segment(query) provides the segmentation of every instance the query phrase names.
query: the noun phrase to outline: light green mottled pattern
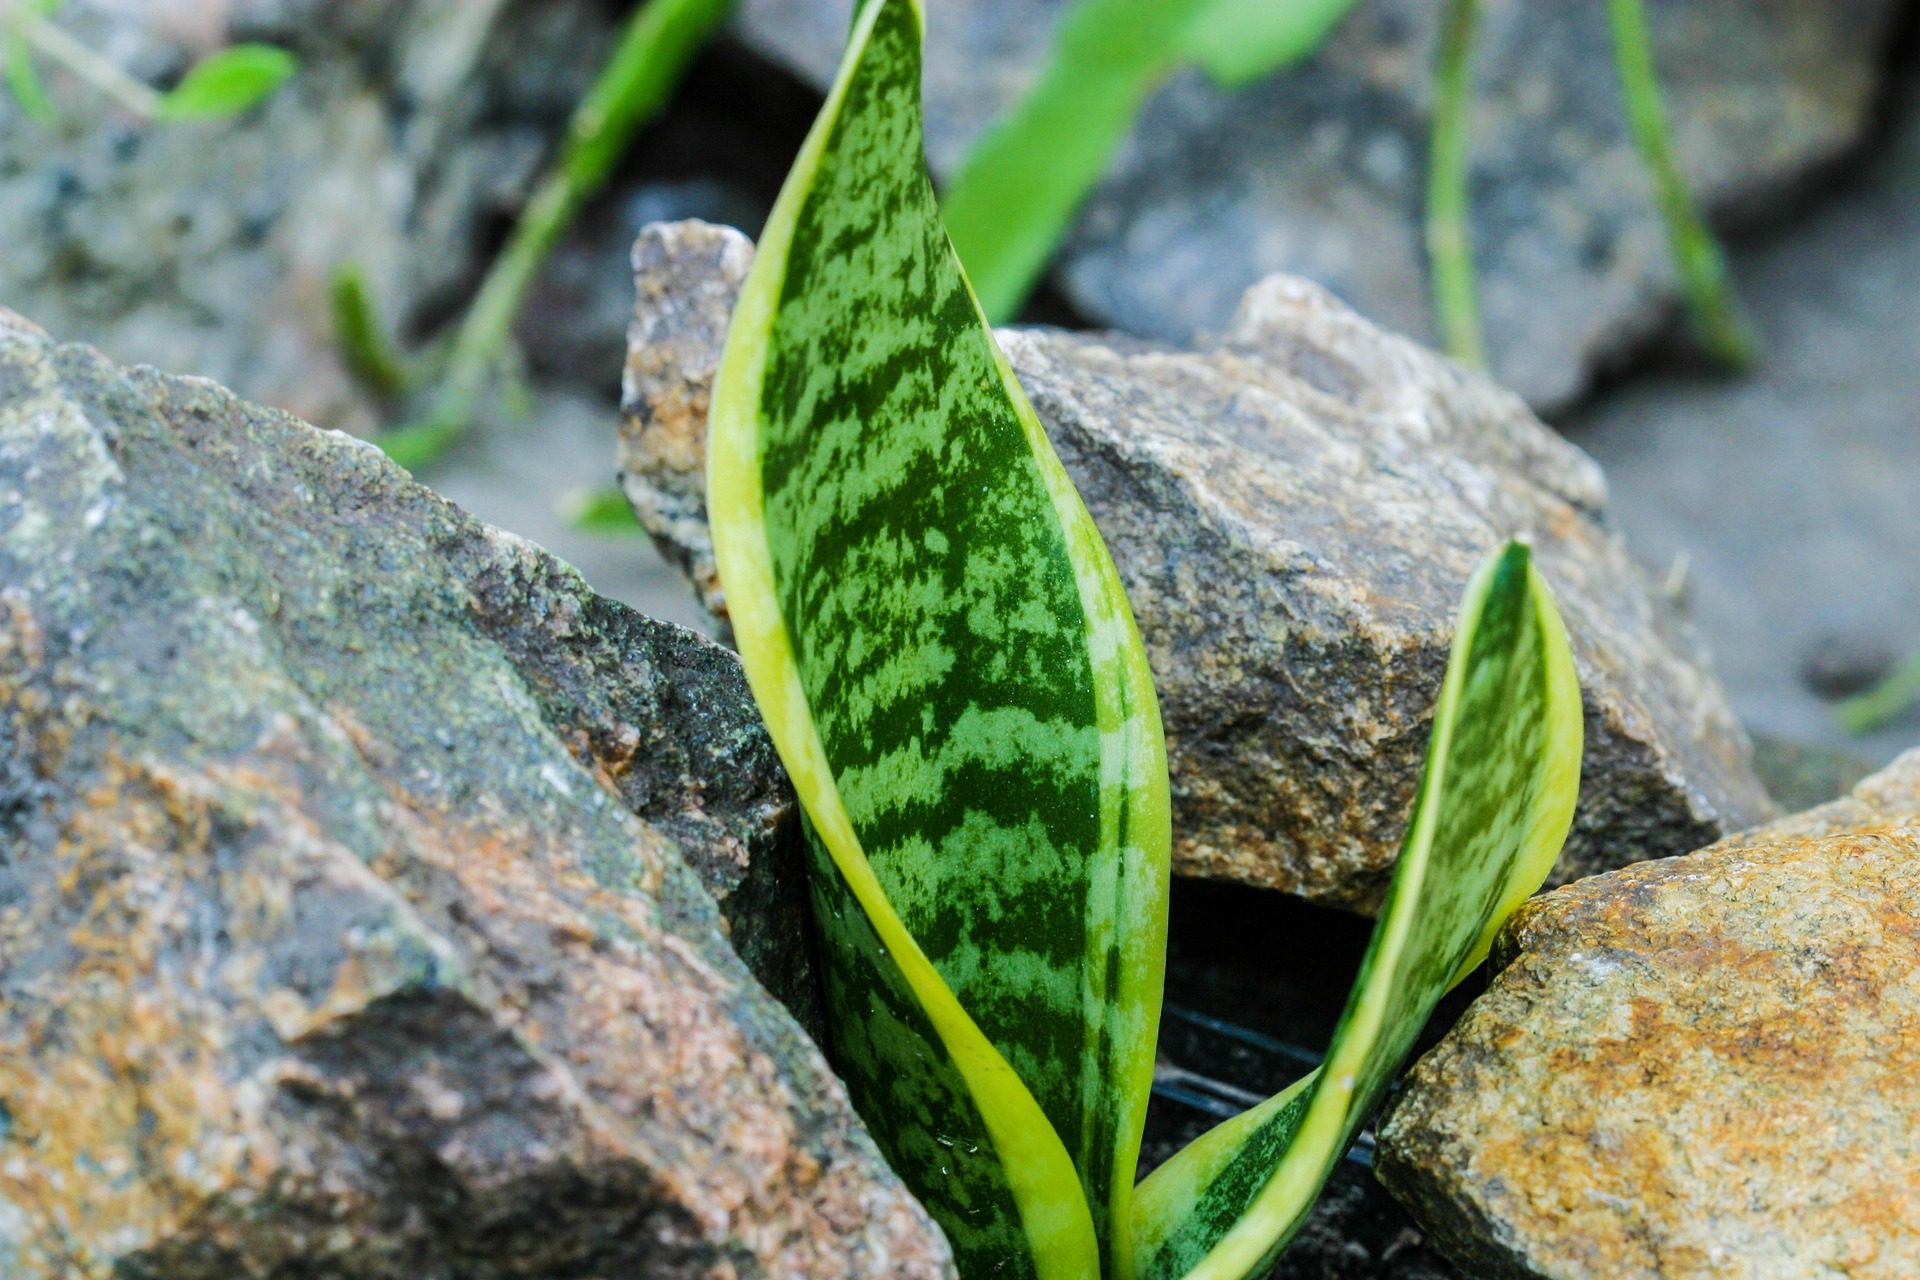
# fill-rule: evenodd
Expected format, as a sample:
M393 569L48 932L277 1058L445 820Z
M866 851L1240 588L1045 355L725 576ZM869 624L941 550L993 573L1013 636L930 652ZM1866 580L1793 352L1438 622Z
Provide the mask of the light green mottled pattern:
M913 1186L940 1185L939 1220L970 1280L984 1260L997 1260L998 1268L982 1274L1016 1280L1035 1276L1016 1201L976 1103L938 1035L810 824L807 829L811 898L823 940L822 957L832 1037L830 1056L862 1112L885 1118L871 1126L890 1164Z
M1543 879L1565 838L1577 789L1581 733L1580 702L1563 628L1524 547L1512 544L1482 569L1468 591L1409 832L1368 953L1324 1064L1308 1087L1263 1114L1230 1123L1231 1156L1205 1138L1150 1177L1136 1200L1138 1274L1154 1279L1186 1276L1232 1280L1265 1274L1298 1227L1318 1190L1408 1052L1439 997L1479 957L1499 920Z
M980 1216L1021 1212L1029 1242L1039 1239L1034 1195L998 1195L989 1172L957 1175L942 1114L957 1087L970 1089L984 1135L1020 1104L964 1044L976 1027L1018 1078L1064 1146L1095 1225L1125 1217L1150 1075L1163 961L1168 832L1164 748L1143 652L1106 551L992 340L945 236L925 173L919 109L919 16L910 0L872 0L861 10L840 80L777 209L740 305L714 400L714 457L738 457L734 433L751 426L757 486L714 475L716 548L734 616L777 605L777 627L742 633L742 654L773 733L847 892L821 894L839 990L837 1031L861 1111L962 1251L1005 1234ZM893 915L964 1011L966 1026L935 1012L908 956L897 974L881 971L885 917ZM962 1268L986 1276L1012 1264L983 1245ZM885 903L861 897L860 874L869 870ZM870 1011L858 999L863 970L877 993ZM899 1000L917 1001L929 1015L916 1023ZM846 923L857 907L876 934Z

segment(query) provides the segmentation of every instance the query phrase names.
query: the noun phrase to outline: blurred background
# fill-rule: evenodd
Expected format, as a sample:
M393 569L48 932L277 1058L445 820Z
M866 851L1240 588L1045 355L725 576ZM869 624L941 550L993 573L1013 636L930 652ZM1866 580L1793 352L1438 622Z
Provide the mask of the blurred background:
M929 151L969 264L1005 252L1007 316L1178 343L1225 325L1244 287L1273 270L1310 276L1381 324L1478 360L1607 469L1617 528L1701 628L1772 777L1785 766L1850 777L1919 739L1920 417L1911 388L1920 362L1920 103L1914 6L1903 0L1590 0L1214 4L1201 40L1165 40L1154 24L1186 0L928 0ZM364 434L433 427L409 461L427 482L481 516L556 550L601 591L694 627L704 620L690 592L606 497L638 228L691 216L758 230L838 58L847 0L655 0L650 12L610 0L2 0L8 93L0 97L0 304L119 360L207 376L323 425ZM1026 155L1053 189L1010 187L994 155ZM1469 306L1445 281L1449 255L1468 270Z

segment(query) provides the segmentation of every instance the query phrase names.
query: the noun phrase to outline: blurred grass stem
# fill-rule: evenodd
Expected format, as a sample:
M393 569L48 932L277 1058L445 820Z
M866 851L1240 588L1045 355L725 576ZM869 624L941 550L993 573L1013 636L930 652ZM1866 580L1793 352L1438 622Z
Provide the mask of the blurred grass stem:
M31 47L142 119L152 120L162 111L164 95L130 75L80 42L36 11L24 0L12 0L0 9L0 20Z
M1438 49L1429 160L1425 235L1429 258L1435 320L1445 351L1460 363L1476 368L1486 367L1471 241L1469 192L1470 112L1472 97L1472 52L1479 0L1446 0Z
M1735 304L1723 252L1700 215L1675 156L1654 65L1643 0L1608 0L1608 11L1622 96L1630 130L1650 177L1685 292L1690 316L1700 341L1710 354L1732 367L1743 367L1752 360L1755 346Z
M509 240L496 259L455 336L444 375L424 421L381 435L377 441L404 466L415 467L429 463L464 434L508 343L519 306L538 271L587 201L602 187L633 133L663 108L691 58L731 9L732 0L651 0L631 17L613 54L571 119L559 157L523 210Z
M1920 701L1920 653L1909 659L1874 687L1839 704L1836 713L1843 728L1852 735L1864 734L1884 726Z

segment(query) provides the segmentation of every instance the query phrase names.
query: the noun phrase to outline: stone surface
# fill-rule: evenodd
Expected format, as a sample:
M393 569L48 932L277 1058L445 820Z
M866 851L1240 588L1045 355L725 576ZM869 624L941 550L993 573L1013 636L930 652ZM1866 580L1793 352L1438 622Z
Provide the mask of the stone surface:
M1369 324L1308 283L1274 276L1250 292L1222 342L1193 353L1116 337L1037 330L1002 331L1004 348L1112 550L1149 650L1168 734L1173 776L1176 870L1291 890L1323 902L1367 909L1383 890L1412 798L1461 590L1474 565L1507 535L1530 537L1567 616L1587 700L1587 754L1579 818L1557 874L1565 877L1695 847L1765 816L1770 806L1749 768L1748 747L1696 643L1630 561L1605 520L1606 487L1595 464L1538 423L1513 395ZM731 302L750 247L738 232L691 222L650 229L637 246L639 300L622 423L623 475L638 515L715 600L702 503L705 403Z
M1920 67L1908 66L1892 129L1861 173L1793 233L1733 253L1733 269L1765 350L1749 375L1730 379L1673 368L1639 379L1569 420L1566 431L1606 466L1622 525L1636 553L1663 567L1681 563L1701 632L1710 640L1736 711L1755 731L1859 753L1880 765L1920 739L1920 706L1870 736L1849 738L1834 719L1831 696L1845 693L1920 649L1920 510L1911 484L1920 464L1912 391L1916 353L1911 281L1920 277ZM1822 681L1820 667L1846 669L1844 680Z
M502 215L517 208L555 132L596 69L580 50L606 47L617 14L592 0L244 0L69 0L54 18L62 29L143 81L165 86L199 55L235 40L267 41L295 51L300 72L263 106L234 121L160 125L141 122L55 68L42 68L62 115L51 128L26 122L9 96L0 99L0 301L57 333L94 343L118 359L206 375L326 425L366 428L375 415L337 356L327 300L329 280L343 262L362 266L389 326L414 336L458 301Z
M1646 863L1571 885L1523 906L1496 943L1492 984L1442 1042L1415 1067L1380 1135L1378 1171L1469 1275L1573 1278L1846 1276L1874 1280L1920 1275L1920 752L1912 753L1835 803L1685 857Z
M516 422L490 415L425 475L433 489L482 521L517 534L552 553L579 572L596 594L630 605L649 617L703 631L711 619L687 593L682 575L653 551L637 527L616 530L579 526L573 515L580 503L616 482L609 444L615 432L606 400L569 386L542 380L529 385L529 414Z
M243 402L209 382L125 370L0 312L0 1275L75 1280L211 1280L296 1273L322 1280L576 1280L580 1277L946 1276L951 1267L940 1235L883 1164L811 1041L726 945L724 920L690 863L729 906L736 942L770 980L794 979L805 955L767 896L796 907L790 802L734 660L701 639L593 596L568 568L417 486L371 447Z
M717 616L725 611L706 518L705 490L706 423L711 389L731 313L753 259L753 243L737 230L697 221L682 221L645 227L633 246L632 261L636 294L624 373L617 457L622 486L639 520L666 558L687 576L701 604Z
M1058 278L1067 296L1094 321L1176 342L1228 324L1242 291L1268 272L1289 271L1320 281L1383 326L1425 338L1430 332L1421 226L1433 57L1442 6L1415 0L1371 0L1359 5L1315 58L1236 93L1218 90L1197 73L1181 74L1155 94L1062 249ZM1606 364L1658 326L1676 296L1675 277L1642 167L1626 136L1603 5L1485 4L1474 69L1472 228L1491 363L1501 378L1541 407L1567 402ZM1817 6L1786 0L1674 0L1648 7L1657 60L1682 165L1710 209L1732 216L1759 211L1859 138L1878 87L1880 63L1901 5L1895 0ZM928 146L937 171L950 169L979 129L1033 80L1064 0L953 0L929 7L927 51ZM847 24L845 0L744 0L736 28L750 44L824 86L835 67Z

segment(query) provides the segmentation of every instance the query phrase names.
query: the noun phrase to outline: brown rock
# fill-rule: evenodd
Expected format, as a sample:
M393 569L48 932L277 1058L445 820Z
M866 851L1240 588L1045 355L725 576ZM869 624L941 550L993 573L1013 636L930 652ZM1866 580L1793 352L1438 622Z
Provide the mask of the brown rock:
M1493 960L1498 975L1447 1037L1416 1066L1378 1139L1379 1175L1470 1275L1564 1278L1849 1276L1862 1280L1920 1275L1920 858L1920 752L1913 752L1839 802L1684 857L1646 863L1570 885L1525 905L1502 933Z
M790 804L732 658L702 641L594 597L568 568L419 488L373 448L237 400L211 383L120 369L0 311L0 1276L56 1280L212 1280L297 1274L327 1280L576 1280L581 1277L937 1277L951 1273L945 1241L881 1160L814 1046L727 946L723 917L687 860L700 862L771 973L805 964L777 918L742 911L741 892L791 844Z
M1557 874L1565 879L1635 858L1685 851L1767 815L1771 807L1749 767L1749 749L1697 644L1627 556L1605 521L1606 488L1597 467L1500 388L1366 322L1310 284L1275 276L1249 292L1227 337L1201 352L1177 351L1108 335L1008 329L1002 344L1114 554L1149 650L1170 742L1177 871L1281 888L1332 904L1369 909L1384 888L1413 795L1460 592L1475 563L1507 536L1529 537L1568 617L1586 697L1587 756L1579 818ZM641 520L720 608L703 518L705 400L749 246L737 232L694 222L649 227L635 250L640 298L627 377L621 453L624 482Z

